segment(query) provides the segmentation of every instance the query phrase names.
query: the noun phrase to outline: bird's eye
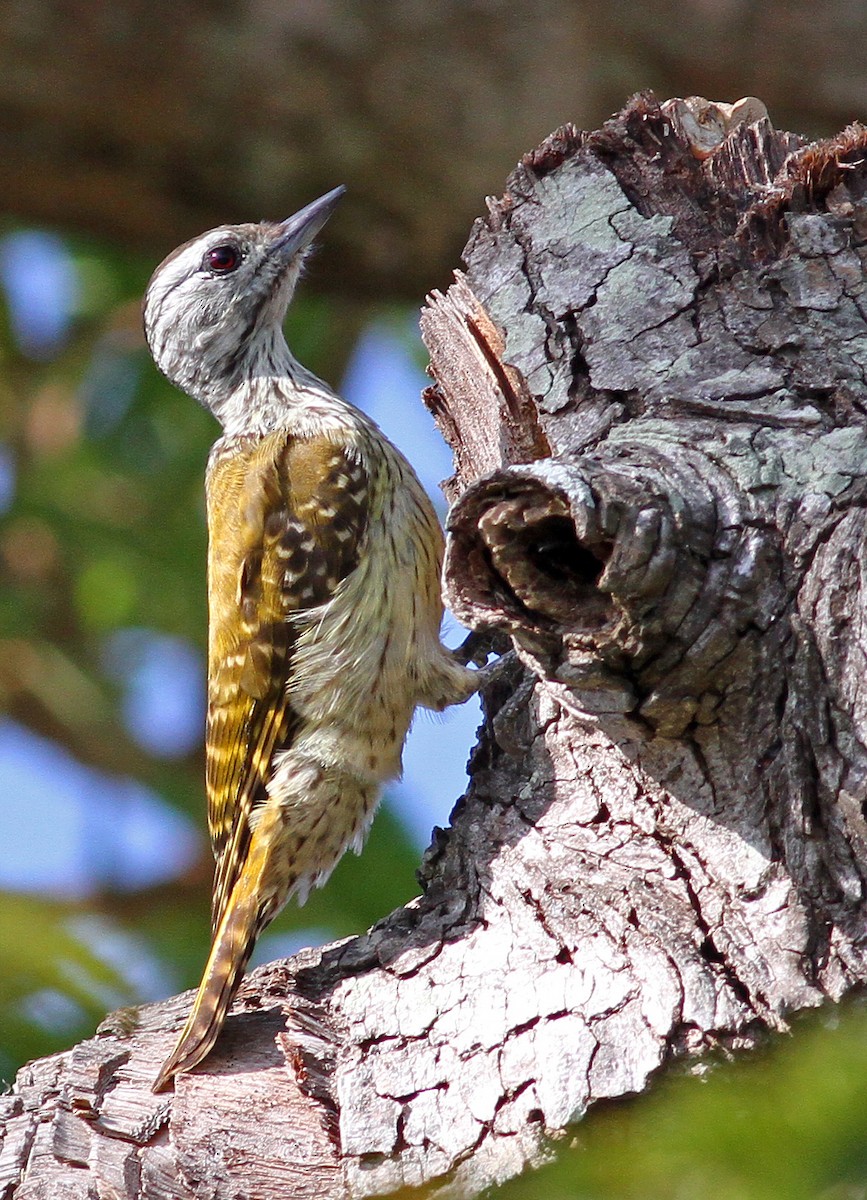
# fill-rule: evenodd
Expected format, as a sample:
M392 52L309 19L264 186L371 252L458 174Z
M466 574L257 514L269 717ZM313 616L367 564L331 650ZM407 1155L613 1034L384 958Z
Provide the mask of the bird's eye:
M216 246L205 253L204 266L214 274L227 274L235 271L242 261L242 255L238 245L227 243Z

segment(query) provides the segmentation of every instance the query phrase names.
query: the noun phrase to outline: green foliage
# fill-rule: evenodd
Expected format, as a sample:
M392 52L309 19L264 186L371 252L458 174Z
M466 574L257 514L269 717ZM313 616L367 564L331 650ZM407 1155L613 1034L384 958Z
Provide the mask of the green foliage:
M0 975L0 1027L4 1032L0 1052L0 1080L10 1081L20 1061L58 1050L91 1032L106 1010L134 1000L134 991L120 971L108 964L81 936L77 936L71 911L63 905L5 893L0 896L0 941L2 960Z

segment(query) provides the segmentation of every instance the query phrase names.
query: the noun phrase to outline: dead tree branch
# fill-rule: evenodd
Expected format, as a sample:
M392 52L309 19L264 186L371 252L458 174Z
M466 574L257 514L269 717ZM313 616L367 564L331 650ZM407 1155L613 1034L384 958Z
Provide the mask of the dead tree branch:
M867 365L865 147L860 126L812 147L774 130L758 110L658 102L643 94L596 134L564 128L523 161L465 249L466 273L423 314L434 379L428 398L457 454L446 583L454 610L472 626L508 632L518 653L491 687L470 790L424 860L424 896L359 937L253 973L214 1056L165 1098L146 1089L182 1018L186 997L109 1020L92 1041L23 1070L6 1106L0 1177L7 1197L366 1197L440 1179L439 1196L469 1196L546 1155L546 1135L578 1120L594 1101L640 1091L664 1063L716 1047L747 1048L798 1010L837 998L867 979L867 862L864 633Z

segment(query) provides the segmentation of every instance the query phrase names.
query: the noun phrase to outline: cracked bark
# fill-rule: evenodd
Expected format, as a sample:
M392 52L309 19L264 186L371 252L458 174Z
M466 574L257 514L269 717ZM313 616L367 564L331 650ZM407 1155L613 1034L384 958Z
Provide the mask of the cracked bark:
M167 1098L146 1090L184 1015L188 996L109 1018L93 1040L23 1070L5 1106L0 1181L9 1197L364 1197L434 1180L438 1197L468 1196L546 1156L546 1135L578 1120L593 1102L640 1091L674 1057L750 1047L798 1010L838 998L867 979L864 884L867 853L863 602L867 384L865 134L859 127L811 147L753 117L722 119L710 143L689 124L696 111L641 95L596 134L563 128L523 161L466 246L466 272L422 316L434 382L427 397L457 455L445 579L453 609L472 626L507 632L517 650L490 688L469 791L423 861L424 895L362 936L259 969L249 977L214 1055Z

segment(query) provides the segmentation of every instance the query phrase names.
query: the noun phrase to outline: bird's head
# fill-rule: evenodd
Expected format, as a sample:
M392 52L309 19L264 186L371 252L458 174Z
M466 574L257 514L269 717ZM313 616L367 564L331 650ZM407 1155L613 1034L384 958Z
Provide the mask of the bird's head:
M285 369L292 361L282 336L282 324L310 244L330 216L345 189L341 185L311 203L284 222L220 226L182 245L164 260L153 275L147 289L143 309L145 335L154 361L169 380L220 415L229 398L256 379Z

